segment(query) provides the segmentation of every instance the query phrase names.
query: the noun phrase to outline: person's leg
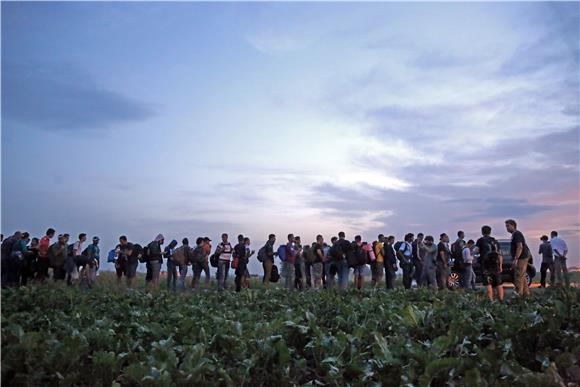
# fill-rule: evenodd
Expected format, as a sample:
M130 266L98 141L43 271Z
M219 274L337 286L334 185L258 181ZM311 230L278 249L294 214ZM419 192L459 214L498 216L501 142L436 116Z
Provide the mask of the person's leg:
M472 265L470 264L466 265L465 266L464 272L465 274L465 289L469 289L473 287L471 286L472 280Z
M437 266L436 269L436 275L437 283L439 290L442 290L446 288L446 282L447 278L445 268L441 266Z
M528 258L521 258L517 260L515 270L515 279L514 279L517 292L520 296L527 296L529 293L528 285L525 276L526 270L527 268Z
M224 270L224 281L223 283L224 289L227 289L227 282L229 275L230 265L230 261L226 261L225 263Z
M486 286L487 296L490 301L493 301L494 297L494 290L491 284L489 284Z
M171 290L173 278L174 278L174 267L175 267L173 263L169 258L167 261L167 276L166 280L167 284L167 290Z
M542 288L545 288L546 286L546 277L548 266L548 264L543 262L542 264L541 262L541 267L540 271L541 275L540 283Z
M417 285L418 288L422 285L423 271L423 265L421 261L417 259L413 259L414 272L413 279L414 279Z
M209 265L207 261L203 263L203 271L205 275L205 288L208 289L209 289L210 286L211 276Z
M554 274L554 262L550 263L549 264L548 270L550 271L549 283L550 287L554 286L554 279L555 281Z
M411 288L412 280L412 276L413 266L410 264L406 264L404 265L403 266L403 284L406 290Z
M286 262L283 262L283 273L285 281L285 288L290 291L294 290L295 284L295 268L294 264L288 262L288 261L284 261Z
M570 286L569 279L568 271L567 266L567 258L563 258L565 259L561 259L561 266L563 274L565 286L568 287Z
M263 263L264 274L263 278L263 282L264 286L269 287L271 276L273 264L272 260L268 258L266 258Z
M220 260L218 262L217 273L218 285L218 289L221 290L223 289L223 286L225 274L225 266L224 261Z
M158 290L159 286L161 264L162 263L157 260L151 262L152 278L152 287L154 290Z
M349 271L350 269L346 260L344 259L338 262L337 261L338 279L338 288L341 290L346 290L348 287L348 283Z

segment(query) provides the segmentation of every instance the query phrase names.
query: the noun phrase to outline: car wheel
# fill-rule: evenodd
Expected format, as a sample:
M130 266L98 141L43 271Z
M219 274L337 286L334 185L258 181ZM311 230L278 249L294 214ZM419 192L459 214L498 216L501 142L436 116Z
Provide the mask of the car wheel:
M451 273L450 273L447 280L447 284L448 288L452 290L457 289L460 287L460 277L458 273L454 272L453 272Z

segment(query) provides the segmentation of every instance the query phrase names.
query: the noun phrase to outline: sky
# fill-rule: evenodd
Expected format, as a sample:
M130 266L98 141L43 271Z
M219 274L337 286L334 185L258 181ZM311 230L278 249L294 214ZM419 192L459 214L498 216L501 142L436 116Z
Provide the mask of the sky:
M291 231L310 244L320 232L327 241L340 230L372 242L380 232L401 239L406 232L454 236L459 229L475 240L484 224L490 225L497 239L509 238L503 221L514 217L535 252L541 235L557 229L569 245L569 265L580 265L580 128L579 3L221 3L1 2L2 59L1 226L4 236L23 229L38 237L49 227L75 235L81 232L101 236L101 250L108 251L124 233L132 242L149 243L160 232L169 240L209 235L216 243L222 232L249 235L256 251L272 232L283 242ZM259 274L257 262L250 269Z

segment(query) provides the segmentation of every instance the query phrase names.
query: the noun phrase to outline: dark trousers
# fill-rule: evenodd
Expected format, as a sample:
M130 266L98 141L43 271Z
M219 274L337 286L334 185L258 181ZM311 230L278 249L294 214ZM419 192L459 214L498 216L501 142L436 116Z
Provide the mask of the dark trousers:
M416 282L418 288L422 285L421 281L422 277L423 263L421 260L417 259L413 259L413 265L414 269L413 278Z
M37 265L36 278L41 281L43 281L49 277L49 272L48 274L49 267L49 263L48 258L43 257L39 257L37 261Z
M311 274L312 264L308 262L305 262L305 286L308 288L312 287L311 286Z
M549 269L550 273L550 283L553 287L554 281L554 265L551 261L550 263L543 263L542 262L540 271L541 273L541 286L544 287L546 286L546 282L547 272Z
M65 279L67 272L64 266L65 265L63 265L59 266L53 267L53 278L55 282L59 280L65 280Z
M395 285L396 272L393 270L392 265L389 264L385 264L385 278L386 288L389 289L394 289Z
M401 267L403 271L403 285L406 289L410 289L412 284L413 274L413 264L411 263L405 263L401 262Z

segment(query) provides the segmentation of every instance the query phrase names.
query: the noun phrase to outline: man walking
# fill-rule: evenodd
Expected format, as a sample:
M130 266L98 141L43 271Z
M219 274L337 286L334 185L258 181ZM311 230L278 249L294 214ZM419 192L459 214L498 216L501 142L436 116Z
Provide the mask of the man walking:
M496 292L499 300L503 302L504 293L501 275L503 268L503 259L499 245L496 239L491 236L492 227L485 225L481 228L482 236L477 240L476 245L479 251L480 257L480 263L483 270L483 285L486 286L489 300L493 302L494 296L494 291Z
M527 281L525 276L530 255L530 251L526 243L525 238L521 231L517 230L517 225L516 221L512 219L509 219L505 221L506 230L512 235L510 251L513 258L514 276L514 283L518 295L524 297L528 296L530 294Z
M550 270L550 286L554 286L554 260L552 247L548 237L544 234L540 239L542 242L539 247L538 253L542 256L541 270L540 268L541 278L540 282L542 288L546 288L546 281L547 271Z
M389 236L385 245L383 249L384 262L385 272L385 281L387 290L394 289L395 285L396 271L398 270L397 265L397 254L394 249L395 237L393 236Z
M350 242L346 238L345 233L341 231L338 235L339 239L338 238L337 245L338 251L342 258L337 262L338 286L340 290L345 290L348 288L349 266L346 258L351 252L352 246Z
M412 244L414 236L411 232L405 235L404 240L401 244L397 253L403 273L403 285L405 289L410 289L412 284L412 273L413 271L412 254L413 249Z
M419 233L415 239L412 244L412 254L413 274L413 278L417 284L417 288L421 286L422 275L423 263L423 258L421 255L422 251L421 247L423 243L424 233Z
M55 236L55 231L53 228L49 228L46 232L45 236L41 237L39 244L38 261L38 265L37 269L36 278L42 282L44 282L48 277L48 272L50 264L49 261L49 256L50 240Z
M295 239L293 234L288 234L288 241L285 247L286 260L283 263L283 270L285 277L285 286L287 290L292 291L295 286L295 267L297 252L295 244Z
M559 237L557 231L552 231L551 234L551 241L550 241L554 255L554 262L555 282L558 286L564 284L569 287L569 282L567 266L567 257L568 249L566 244L564 240Z
M225 290L227 287L227 280L229 272L231 259L232 258L233 248L231 244L228 240L228 234L224 233L222 235L222 242L217 246L216 253L219 254L218 269L217 275L218 279L218 290Z
M447 281L449 274L449 262L450 252L448 244L449 242L449 236L445 233L440 234L440 241L437 246L438 252L436 266L437 278L437 282L439 290L447 289Z
M474 259L472 250L475 243L473 240L469 240L463 249L462 254L463 265L462 280L462 287L465 289L470 289L475 290L475 283L474 278L473 265Z
M269 287L272 272L272 268L274 264L274 258L275 254L274 250L274 246L276 239L275 233L268 236L268 240L263 248L262 253L263 254L259 256L262 260L262 264L264 273L263 278L263 284L265 287Z

